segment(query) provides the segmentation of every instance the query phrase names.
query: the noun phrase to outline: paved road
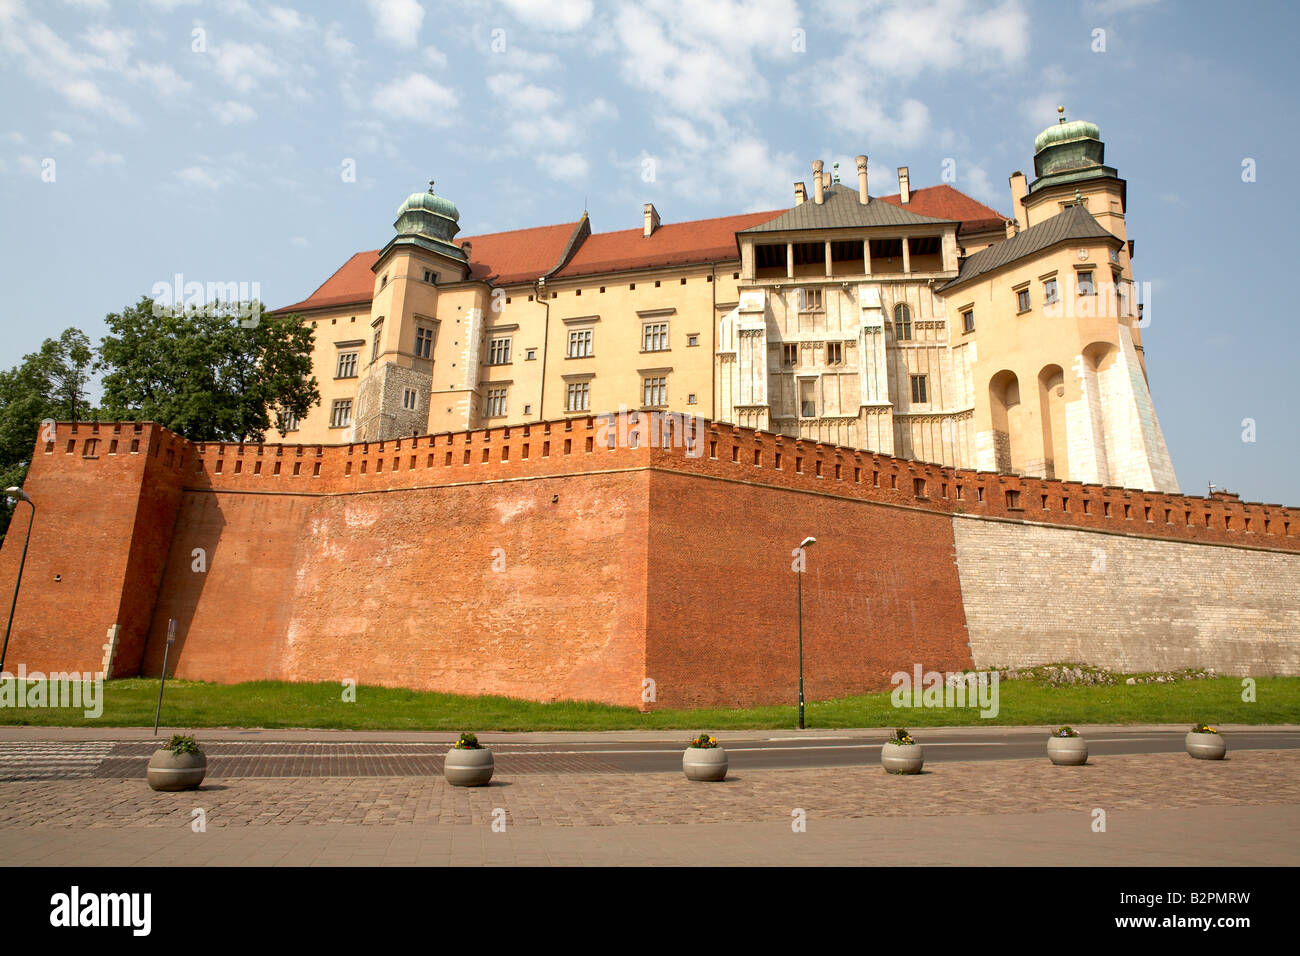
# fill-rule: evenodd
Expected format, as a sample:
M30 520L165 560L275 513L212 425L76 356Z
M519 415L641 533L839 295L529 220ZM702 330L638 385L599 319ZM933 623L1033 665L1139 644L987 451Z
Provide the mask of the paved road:
M209 760L209 778L416 776L440 774L448 743L413 739L390 741L264 739L203 741ZM512 740L491 741L498 774L561 773L647 773L679 771L683 744L679 739L587 740ZM0 740L0 781L82 778L141 778L155 743L142 740L97 741L91 740ZM821 737L767 732L722 735L733 771L877 765L883 735L835 734ZM1044 758L1046 737L1042 731L993 728L986 730L914 731L929 763ZM1184 750L1184 731L1106 729L1087 737L1090 757L1129 754L1176 753ZM1230 751L1300 749L1300 730L1251 729L1226 733Z

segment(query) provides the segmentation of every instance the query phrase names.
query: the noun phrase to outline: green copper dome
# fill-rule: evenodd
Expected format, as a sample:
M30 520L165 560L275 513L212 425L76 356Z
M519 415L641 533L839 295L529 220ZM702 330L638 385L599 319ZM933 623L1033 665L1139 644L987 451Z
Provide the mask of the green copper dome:
M1087 121L1077 120L1055 124L1042 131L1035 139L1034 148L1036 154L1049 145L1086 139L1100 140L1100 131L1097 125Z
M1041 178L1099 169L1104 165L1104 144L1101 140L1098 126L1094 123L1078 120L1065 122L1062 109L1062 121L1042 131L1035 139L1034 164L1036 175Z
M449 200L434 194L431 187L429 191L413 193L407 197L398 210L398 218L413 210L423 210L448 219L454 222L458 222L459 212L456 206Z
M432 181L428 191L412 193L400 205L394 227L399 237L407 237L418 242L430 242L441 251L452 251L457 257L464 258L452 241L459 230L459 211L451 201L434 194Z

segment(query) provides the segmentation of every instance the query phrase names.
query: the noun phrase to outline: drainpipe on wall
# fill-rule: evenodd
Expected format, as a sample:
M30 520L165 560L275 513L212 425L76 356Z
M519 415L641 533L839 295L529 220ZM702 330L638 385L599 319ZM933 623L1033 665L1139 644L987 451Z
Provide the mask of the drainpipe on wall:
M546 310L544 324L544 333L542 349L542 358L541 385L539 397L537 422L545 422L544 409L545 382L548 354L549 332L549 300L546 296L546 279L543 275L537 279L535 285L536 294Z
M711 264L712 285L711 320L711 332L710 337L712 356L710 360L711 376L714 380L714 385L711 391L712 395L711 410L711 421L717 421L717 394L719 387L716 358L717 322L717 279L716 262Z

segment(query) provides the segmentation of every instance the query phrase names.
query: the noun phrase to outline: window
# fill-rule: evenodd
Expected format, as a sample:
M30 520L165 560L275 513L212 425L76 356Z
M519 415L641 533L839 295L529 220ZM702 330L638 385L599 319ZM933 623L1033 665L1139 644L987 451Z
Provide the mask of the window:
M663 407L667 405L666 396L666 376L643 378L643 407Z
M407 388L403 388L402 406L404 410L414 410L417 406L417 394L415 389Z
M589 383L583 382L579 383L568 383L566 391L566 411L584 411L589 409Z
M383 320L381 318L375 322L372 349L371 364L375 363L379 357L381 341Z
M497 337L490 339L489 348L489 365L501 365L510 363L511 337Z
M1080 271L1077 276L1078 292L1079 295L1092 295L1095 291L1093 283L1093 271Z
M668 323L653 323L644 325L643 332L643 351L649 352L668 350Z
M437 276L435 272L426 268L423 273L423 278L426 283L436 284Z
M969 309L962 312L961 315L963 326L963 331L967 333L974 331L975 326L974 313L973 309Z
M800 381L799 386L800 408L800 416L807 418L816 417L815 390L815 381Z
M785 344L783 347L783 365L786 367L792 367L796 365L798 360L798 350L799 346L796 344Z
M827 343L826 350L826 359L827 365L834 366L843 365L843 343L835 342Z
M571 330L568 335L568 358L574 358L592 357L593 353L593 329L582 329L580 330Z
M1024 312L1030 310L1030 294L1028 289L1021 289L1016 291L1017 307L1018 312Z
M488 417L501 417L506 415L507 406L506 404L507 390L504 386L499 388L489 388L487 396L487 413Z
M913 403L924 403L928 402L927 393L927 375L914 375L910 377L911 383L911 399Z
M536 348L531 348L526 350L526 361L531 361L536 360Z
M894 310L895 337L899 340L910 340L912 336L912 321L909 307L905 304L898 304Z
M300 425L298 417L290 411L280 411L277 417L277 428L283 435L298 430Z
M1047 304L1052 304L1057 302L1059 298L1058 284L1056 278L1052 278L1044 281L1043 288L1044 302Z
M381 290L386 287L387 279L387 275L384 275L381 280L381 287L380 285Z
M331 413L330 426L337 428L346 427L351 424L352 404L352 399L338 399L333 402Z
M696 393L688 393L687 405L692 405L697 403L697 397Z
M801 311L823 311L823 298L821 289L800 289L801 303L800 307Z
M335 377L340 379L345 378L357 377L358 353L355 351L339 352Z
M697 347L699 344L699 334L690 334L687 338L687 343L688 347Z
M416 331L415 348L415 357L427 359L431 359L434 339L434 331L431 327L419 326Z

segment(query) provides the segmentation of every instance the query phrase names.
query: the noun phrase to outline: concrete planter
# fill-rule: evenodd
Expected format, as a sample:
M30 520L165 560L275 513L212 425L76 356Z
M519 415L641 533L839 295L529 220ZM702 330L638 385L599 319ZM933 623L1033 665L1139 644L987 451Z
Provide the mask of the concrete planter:
M1069 737L1050 736L1048 740L1047 751L1049 758L1053 764L1061 766L1073 766L1082 765L1087 762L1088 752L1086 741L1082 736Z
M715 782L725 780L728 768L728 760L725 750L720 746L709 748L687 747L683 753L682 765L686 778L693 781L708 781Z
M183 753L179 754L167 749L157 749L149 760L146 777L149 786L156 791L184 791L198 788L206 775L206 758L204 754Z
M1226 742L1221 734L1213 733L1199 733L1194 731L1187 733L1185 740L1186 752L1194 758L1215 760L1223 759L1226 753Z
M444 766L444 776L449 785L470 787L488 785L494 773L494 760L491 752L488 748L470 749L458 749L452 748L446 755Z
M903 745L887 742L882 746L881 759L882 765L887 772L898 774L920 774L923 764L923 747L918 744Z

